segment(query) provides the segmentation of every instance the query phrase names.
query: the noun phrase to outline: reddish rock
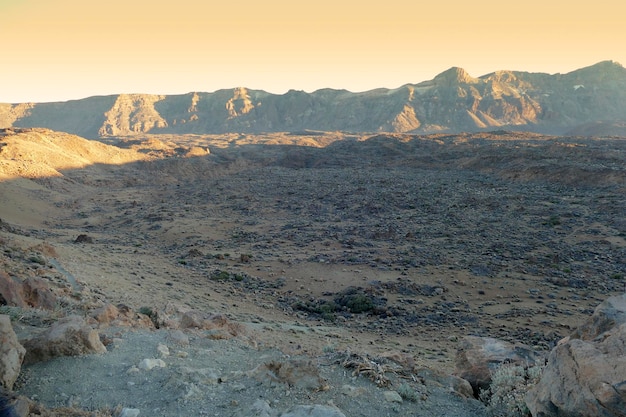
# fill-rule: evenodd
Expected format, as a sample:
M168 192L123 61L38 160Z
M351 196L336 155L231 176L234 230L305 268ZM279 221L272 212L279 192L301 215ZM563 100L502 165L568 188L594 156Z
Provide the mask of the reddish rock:
M29 277L22 283L24 297L27 304L35 308L40 308L49 310L53 310L56 306L57 299L56 296L49 287L46 281L40 278L33 277Z
M118 326L144 328L154 328L155 325L149 316L136 312L129 307L123 304L119 304L115 306L111 304L107 304L95 310L91 313L91 317L101 326L106 326L111 325Z
M119 317L119 310L114 305L110 304L106 304L106 305L93 311L90 315L101 325L108 325Z
M20 372L22 363L26 352L23 346L18 342L17 337L11 325L10 317L6 315L0 315L0 387L10 391L11 390Z
M94 329L87 325L84 319L78 316L70 316L60 320L52 325L51 327L38 336L25 342L26 354L24 363L33 363L48 360L54 357L61 356L75 356L92 353L103 353L107 350L100 340L98 333Z
M245 327L238 323L232 322L222 315L210 314L194 310L184 313L181 319L179 326L181 329L192 328L209 331L208 336L213 339L227 339L241 335L245 333Z
M274 361L260 365L248 372L248 376L252 377L260 382L269 384L282 383L292 386L313 390L317 390L322 389L326 385L324 379L319 375L319 370L311 361L305 360L290 360L288 361Z
M56 305L56 297L45 280L35 277L30 277L22 282L15 278L11 277L3 271L0 271L0 304L4 304L24 308L30 307L39 308L50 310L54 309Z
M24 298L22 283L11 277L3 271L0 271L0 305L4 305L15 306L23 308L27 307L27 304Z

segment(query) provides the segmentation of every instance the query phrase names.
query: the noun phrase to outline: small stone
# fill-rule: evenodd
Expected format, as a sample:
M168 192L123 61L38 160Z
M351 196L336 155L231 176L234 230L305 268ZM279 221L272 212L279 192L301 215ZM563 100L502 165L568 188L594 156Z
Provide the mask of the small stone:
M188 337L185 333L180 330L174 330L169 333L169 338L171 342L177 345L182 347L186 347L189 346L190 342Z
M119 417L135 417L139 416L140 412L140 410L139 409L129 408L123 408L119 415Z
M384 397L387 402L392 402L401 403L404 401L403 400L399 393L395 391L385 391L383 395L384 395Z
M346 384L341 387L340 391L342 394L353 398L363 394L365 391L365 389L349 385Z
M132 374L136 374L140 372L140 369L138 367L134 366L132 366L132 367L128 369L126 373L130 375Z
M166 367L166 363L163 360L159 359L144 359L139 363L138 368L142 370L151 370L156 367L162 368Z
M168 357L170 354L169 348L165 345L164 344L160 344L157 346L157 350L161 356L162 357Z
M300 405L295 407L290 411L281 415L281 417L346 417L340 410L335 407L325 406L317 404L318 405Z

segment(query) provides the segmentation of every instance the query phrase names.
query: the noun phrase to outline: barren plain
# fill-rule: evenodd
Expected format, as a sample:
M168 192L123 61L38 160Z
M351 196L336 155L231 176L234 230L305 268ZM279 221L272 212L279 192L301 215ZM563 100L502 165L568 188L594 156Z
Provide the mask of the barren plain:
M288 355L317 355L331 351L355 351L377 354L394 351L410 356L417 364L446 373L453 372L457 341L468 334L524 343L546 352L590 315L596 305L609 296L624 291L626 268L626 140L619 138L560 137L511 132L419 136L404 134L376 135L311 132L277 133L265 135L149 135L106 139L106 144L63 137L51 130L4 130L0 152L2 238L24 248L45 244L54 248L53 264L31 263L32 272L80 290L84 287L114 303L160 311L171 302L199 310L220 313L253 329L256 346L275 348ZM4 253L4 269L16 275L24 274ZM47 145L46 159L36 156L34 150ZM18 147L18 139L32 142L26 147Z

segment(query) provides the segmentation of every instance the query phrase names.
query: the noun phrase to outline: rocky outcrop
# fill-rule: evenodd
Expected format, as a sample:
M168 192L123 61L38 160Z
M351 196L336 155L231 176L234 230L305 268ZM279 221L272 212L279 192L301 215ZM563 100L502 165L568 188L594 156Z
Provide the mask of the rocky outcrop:
M475 396L478 396L479 392L488 388L492 378L492 373L503 363L531 366L542 360L541 354L522 344L514 344L504 341L488 337L465 336L459 344L455 361L455 375L468 381L473 388Z
M26 341L23 344L26 350L26 354L24 362L28 364L48 360L55 357L62 356L75 356L93 353L102 353L106 352L106 348L100 340L98 332L86 324L86 322L80 316L69 316L56 322L48 329L36 337Z
M546 367L539 382L527 395L526 402L533 416L554 417L565 415L575 417L614 417L626 415L626 324L625 320L626 294L610 298L598 306L591 319L583 325L570 337L565 339L550 353Z
M26 352L23 346L18 342L17 337L11 325L10 317L6 315L0 315L0 389L12 390L15 382L20 372L22 363Z
M0 127L43 127L91 138L106 136L123 136L141 133L186 133L203 134L233 132L253 133L301 130L379 132L411 132L425 133L439 131L454 132L513 127L517 130L537 131L547 133L563 133L581 125L608 120L623 121L626 110L626 70L619 64L608 61L565 74L549 74L508 71L499 71L474 78L461 68L452 68L438 75L432 80L391 89L379 89L358 93L341 90L324 89L309 93L291 90L281 95L241 87L209 93L197 92L173 96L134 94L90 98L59 103L23 104L0 104Z
M105 120L98 132L100 136L116 136L150 131L154 129L161 129L167 127L167 123L157 111L154 106L156 102L163 100L165 96L133 94L123 94L118 96L116 101L112 108L105 115Z

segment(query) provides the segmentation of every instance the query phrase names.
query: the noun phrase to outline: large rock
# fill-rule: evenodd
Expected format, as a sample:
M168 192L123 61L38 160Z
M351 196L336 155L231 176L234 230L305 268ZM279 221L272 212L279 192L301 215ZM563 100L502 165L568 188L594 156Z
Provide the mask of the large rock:
M25 342L24 345L26 349L25 363L33 363L48 360L54 357L61 356L75 356L92 353L102 353L106 352L106 348L100 340L98 333L94 329L87 325L83 318L76 316L70 316L56 322L48 329L38 336Z
M585 340L591 340L614 327L626 322L626 293L620 295L614 296L607 299L597 306L589 320L577 328L570 337Z
M10 317L6 315L0 315L0 387L11 391L15 382L20 372L22 363L26 352L23 346L19 343L10 321Z
M591 318L569 337L565 339L550 353L546 367L538 384L527 394L526 403L533 416L552 417L562 416L583 417L609 417L626 416L626 324L625 320L626 294L615 297L611 297L597 307Z
M461 341L458 348L456 357L454 374L468 381L471 385L474 391L474 395L477 397L480 391L488 388L492 379L492 374L501 364L506 363L525 365L534 365L542 359L542 355L529 347L520 343L515 344L488 337L466 336Z

